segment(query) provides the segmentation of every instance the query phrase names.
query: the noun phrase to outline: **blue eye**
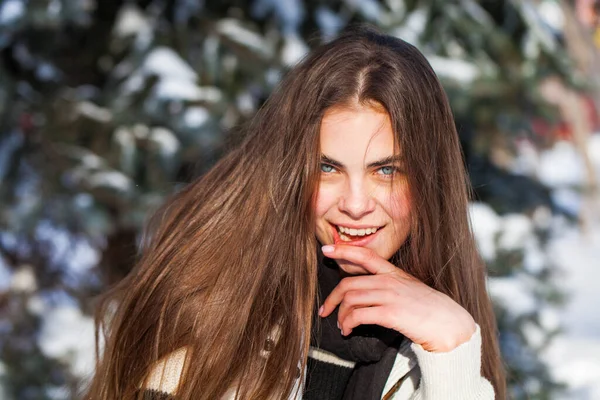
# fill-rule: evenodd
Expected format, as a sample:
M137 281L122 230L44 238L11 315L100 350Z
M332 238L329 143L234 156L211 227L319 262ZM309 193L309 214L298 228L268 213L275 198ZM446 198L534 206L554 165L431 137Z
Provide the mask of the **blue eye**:
M397 169L395 167L391 166L383 166L385 167L381 167L379 170L382 175L390 176L394 174L395 173Z
M330 173L335 171L335 168L332 166L331 165L322 163L321 166L321 171L326 173Z

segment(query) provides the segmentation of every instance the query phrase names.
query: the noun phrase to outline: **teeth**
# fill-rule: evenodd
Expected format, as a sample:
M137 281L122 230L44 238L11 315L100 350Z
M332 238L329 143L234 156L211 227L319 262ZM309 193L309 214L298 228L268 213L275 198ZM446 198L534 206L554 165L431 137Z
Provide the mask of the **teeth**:
M340 234L340 238L344 241L351 241L351 239L342 233Z
M345 233L346 235L355 236L363 236L372 234L376 232L378 228L375 227L363 229L357 229L347 228L342 226L338 226L338 229L340 233ZM345 235L343 236L347 238L347 240L351 240L346 236ZM340 237L343 239L342 234Z

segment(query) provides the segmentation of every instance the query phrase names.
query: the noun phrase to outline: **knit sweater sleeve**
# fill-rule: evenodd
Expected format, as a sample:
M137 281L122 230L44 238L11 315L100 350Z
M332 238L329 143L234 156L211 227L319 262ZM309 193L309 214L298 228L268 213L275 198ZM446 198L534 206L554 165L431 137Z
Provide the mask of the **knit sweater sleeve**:
M150 371L149 375L139 388L143 395L143 400L168 400L173 398L177 391L183 372L187 350L186 348L180 348L157 362Z
M419 367L421 371L421 380L418 388L411 399L420 400L494 400L494 390L490 382L481 376L481 335L480 328L477 324L475 332L469 341L446 353L435 353L426 351L420 345L413 343L411 347L417 358Z

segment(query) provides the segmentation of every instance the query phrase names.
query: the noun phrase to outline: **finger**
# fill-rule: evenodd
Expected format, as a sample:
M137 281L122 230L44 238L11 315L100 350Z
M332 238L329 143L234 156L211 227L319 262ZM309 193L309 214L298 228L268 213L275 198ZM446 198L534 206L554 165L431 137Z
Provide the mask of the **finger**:
M375 290L352 290L347 292L339 306L338 315L338 322L346 318L347 315L353 310L357 308L372 307L393 303L395 300L395 296L392 291L383 289L379 289Z
M386 288L386 284L380 277L373 275L363 275L359 276L343 278L327 297L323 303L319 311L319 315L322 317L328 316L342 301L346 292L353 290L369 290Z
M370 307L356 308L350 311L343 320L339 321L341 331L343 335L349 335L356 326L363 325L377 325L396 330L394 320L389 307L383 306L376 306L374 307Z
M396 271L398 269L386 260L381 257L371 249L363 247L339 244L337 245L327 245L322 247L322 250L325 256L335 259L342 259L361 266L365 268L370 274L382 274Z

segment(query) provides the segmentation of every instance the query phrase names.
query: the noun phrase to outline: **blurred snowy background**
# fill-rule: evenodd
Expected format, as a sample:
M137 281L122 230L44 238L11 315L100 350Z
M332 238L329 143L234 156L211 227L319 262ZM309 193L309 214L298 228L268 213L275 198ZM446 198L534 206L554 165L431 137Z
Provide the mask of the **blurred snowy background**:
M598 189L600 173L600 2L592 0L234 0L0 0L0 399L77 399L77 388L91 375L94 358L93 297L126 274L135 260L136 242L146 217L166 196L209 167L237 137L233 127L250 119L285 71L315 45L334 36L350 22L367 21L416 45L425 53L445 85L453 107L475 193L470 212L479 248L489 267L489 289L496 305L502 350L509 373L510 393L514 399L600 399L600 206Z

